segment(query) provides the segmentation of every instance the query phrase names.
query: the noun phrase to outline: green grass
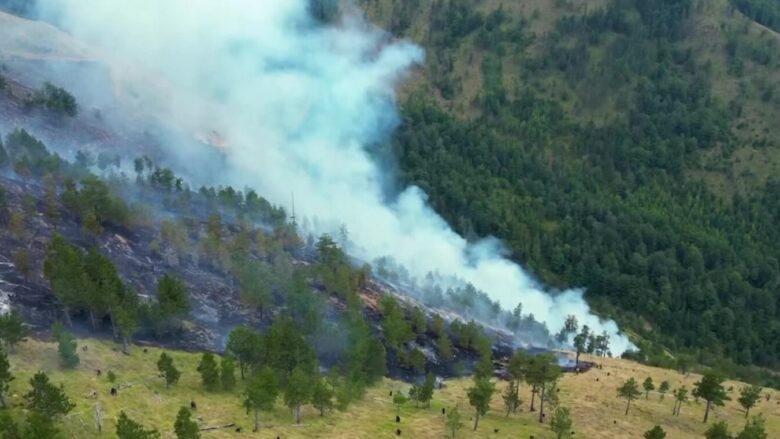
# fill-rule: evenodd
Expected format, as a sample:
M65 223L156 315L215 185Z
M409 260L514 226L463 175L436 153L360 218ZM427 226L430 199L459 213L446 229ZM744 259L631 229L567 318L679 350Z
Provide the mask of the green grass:
M195 414L203 427L234 422L245 430L239 434L232 429L204 432L203 438L265 437L300 438L370 438L395 437L396 428L402 429L402 437L420 438L445 437L445 428L441 408L459 404L466 424L470 425L471 412L464 394L469 380L452 383L449 388L436 393L430 409L416 409L412 404L401 409L401 424L395 424L395 408L389 395L390 390L408 392L408 384L386 380L368 391L365 399L350 406L347 412L332 412L321 418L313 407L304 407L302 425L296 426L289 410L282 406L281 397L274 413L261 415L262 431L252 435L252 421L241 406L240 391L208 393L203 388L196 370L199 354L167 351L183 374L180 382L168 389L157 373L156 362L161 350L151 347L146 354L141 347L134 347L129 356L117 351L112 343L88 339L79 341L81 364L76 370L63 371L58 368L56 345L33 340L20 345L10 359L15 377L8 399L17 417L21 417L22 395L29 389L28 380L36 370L45 370L56 384L62 383L77 408L61 423L67 437L82 438L114 438L114 424L121 409L132 418L148 427L155 427L166 437L173 437L173 423L178 409L194 400L199 405ZM495 397L495 409L483 419L477 432L471 433L465 424L462 437L477 438L488 437L550 437L546 427L538 425L530 417L506 418L500 415L500 398ZM120 391L117 397L110 397L111 384L105 376L110 369L119 376L116 384L133 383L132 387ZM101 404L104 415L104 433L97 433L93 419L96 401ZM104 376L97 378L96 369L102 370ZM97 398L88 397L93 391L97 393ZM83 352L80 346L87 346L89 351ZM493 433L494 428L501 430L499 435Z
M29 379L36 370L45 370L55 383L61 383L77 407L61 424L67 438L113 438L114 424L120 409L146 426L159 429L165 438L173 438L173 423L177 410L194 400L199 404L195 415L203 427L234 422L245 430L239 434L232 429L204 432L203 438L263 437L268 438L393 438L398 427L406 438L444 438L446 434L441 408L459 407L463 416L464 427L458 438L553 438L548 426L537 423L536 414L527 411L530 394L527 386L522 386L523 412L508 417L504 415L500 393L506 385L498 382L490 413L482 419L476 432L471 431L473 416L466 397L470 379L450 380L444 389L436 391L430 408L416 408L410 403L401 409L401 424L395 424L395 411L389 391L408 391L408 384L386 379L369 391L364 400L351 405L347 411L329 413L322 419L312 407L304 407L302 425L295 425L291 412L279 404L274 412L261 414L262 431L251 434L252 422L241 406L240 391L209 393L203 389L197 372L198 354L168 351L182 373L181 382L167 390L157 374L156 362L161 350L151 347L147 353L135 346L129 356L122 354L109 341L80 340L80 346L88 346L88 352L80 351L81 365L73 371L59 370L55 345L33 340L23 343L10 358L15 377L8 400L16 417L23 417L22 396L27 390ZM597 359L604 367L581 375L565 375L561 382L560 404L571 408L577 438L636 438L655 424L661 424L671 438L701 438L707 426L702 423L703 403L693 402L683 407L681 417L671 417L672 399L669 395L663 401L656 393L635 402L628 416L623 416L624 402L616 397L616 388L629 376L641 381L651 375L657 384L668 379L674 388L684 383L690 390L698 375L684 376L672 371L648 367L624 360ZM729 381L731 401L711 414L711 422L726 420L735 431L744 425L744 413L736 402L741 383ZM780 437L780 392L770 391L772 395L770 402L762 400L752 413L764 413L770 437ZM119 376L116 384L133 383L132 387L120 391L117 397L111 397L109 391L112 386L105 376L110 369ZM98 433L93 422L94 407L98 400L104 412L104 433ZM96 377L96 369L102 369L103 377ZM98 398L89 397L94 390Z

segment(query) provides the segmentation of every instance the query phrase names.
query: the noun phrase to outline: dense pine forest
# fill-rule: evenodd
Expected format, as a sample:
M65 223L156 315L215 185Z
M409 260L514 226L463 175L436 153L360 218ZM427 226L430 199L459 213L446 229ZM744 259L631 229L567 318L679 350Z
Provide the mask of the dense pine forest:
M586 286L589 298L602 313L617 317L644 338L647 355L661 345L711 363L723 357L739 364L780 365L778 282L780 200L778 196L776 119L778 104L778 36L768 28L777 27L775 3L756 1L712 2L684 0L617 0L606 2L475 2L462 0L402 2L362 1L370 16L389 26L398 36L416 39L428 48L428 59L415 83L406 89L402 124L393 144L406 182L419 185L429 194L435 207L466 236L496 235L507 242L515 258L553 286Z

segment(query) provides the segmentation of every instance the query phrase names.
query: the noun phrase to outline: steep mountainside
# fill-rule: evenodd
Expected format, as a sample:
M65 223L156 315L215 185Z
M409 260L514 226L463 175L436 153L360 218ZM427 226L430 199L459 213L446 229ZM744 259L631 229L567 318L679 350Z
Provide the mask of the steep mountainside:
M559 286L584 286L601 312L620 316L646 339L708 358L723 356L741 363L780 364L777 287L780 282L777 181L780 144L775 126L780 118L778 35L772 2L750 1L652 0L574 1L364 0L359 2L371 19L390 29L396 36L413 39L427 48L427 61L404 91L404 120L394 143L406 181L422 186L436 207L466 236L494 234L508 242L514 257L534 270L545 281Z

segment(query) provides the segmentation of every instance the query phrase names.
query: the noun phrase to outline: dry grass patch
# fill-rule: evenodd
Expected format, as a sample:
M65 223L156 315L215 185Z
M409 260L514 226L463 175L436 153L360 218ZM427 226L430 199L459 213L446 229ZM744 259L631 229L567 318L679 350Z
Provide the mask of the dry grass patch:
M302 425L296 426L290 412L279 403L275 412L261 414L262 430L256 434L251 433L252 421L241 406L240 391L209 393L203 389L196 368L200 358L198 354L168 351L183 374L178 385L166 389L155 368L161 349L134 347L129 357L117 351L112 343L88 339L79 341L79 346L88 346L87 352L80 350L81 365L73 371L61 371L58 366L56 345L33 340L21 344L10 358L16 378L8 399L12 405L18 406L28 388L28 380L37 369L46 371L55 383L63 383L68 394L77 405L72 414L62 423L67 438L112 438L115 421L121 409L146 426L157 428L165 438L173 438L173 423L177 410L195 400L199 406L195 414L202 426L217 425L234 422L244 429L240 434L233 429L204 432L203 438L274 437L291 438L392 438L399 427L404 438L447 438L442 410L458 405L463 417L464 426L458 438L553 438L549 426L537 423L537 412L529 413L530 392L528 386L521 387L523 403L521 413L506 417L501 396L506 384L499 381L489 414L480 420L478 431L472 433L473 414L465 394L472 381L467 378L448 381L445 388L436 391L430 408L416 408L409 403L400 410L401 423L395 423L396 410L389 392L408 392L409 384L386 379L369 391L364 400L351 405L347 412L332 412L322 419L312 407L304 407ZM700 438L706 427L702 423L703 405L694 403L684 406L680 417L671 416L673 400L670 394L663 401L656 392L633 403L629 416L623 416L625 402L616 396L616 388L631 376L641 382L650 375L657 385L666 379L675 387L684 384L690 389L699 376L686 376L670 371L647 367L623 360L593 359L604 366L581 375L565 375L561 382L560 404L571 408L577 438L636 438L657 423L662 425L671 438ZM733 386L731 402L711 413L711 422L725 420L736 430L744 424L744 413L735 401L743 384L729 381L727 387ZM771 401L762 400L752 413L764 413L771 437L780 437L780 392L770 391ZM109 369L118 375L116 386L131 382L132 387L120 390L118 396L110 397L111 384L106 377ZM100 401L104 414L104 433L98 433L92 420L96 401ZM103 377L97 377L96 369L103 371ZM17 406L14 412L21 416L21 410ZM89 397L95 391L98 398Z

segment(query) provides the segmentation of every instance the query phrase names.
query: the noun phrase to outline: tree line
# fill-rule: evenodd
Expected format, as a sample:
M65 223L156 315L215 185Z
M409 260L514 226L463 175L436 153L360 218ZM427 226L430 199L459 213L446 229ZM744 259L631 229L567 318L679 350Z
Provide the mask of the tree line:
M618 318L649 342L691 354L692 359L755 377L739 365L776 365L780 351L778 340L776 285L780 276L780 254L770 243L777 240L777 182L770 180L753 192L724 200L703 184L689 179L689 171L700 168L700 153L715 147L733 148L736 143L730 128L734 115L712 95L712 76L681 43L692 9L691 1L613 2L584 14L562 19L544 44L547 50L519 54L529 78L572 70L573 87L592 76L610 79L610 85L625 92L621 116L600 124L586 123L568 114L560 98L550 96L539 88L521 87L513 93L495 83L486 88L484 95L500 93L475 121L457 119L423 96L412 96L404 106L402 126L392 142L406 182L418 185L430 195L433 206L465 237L496 235L508 243L514 259L531 268L543 281L557 287L586 286L588 299L600 313ZM579 40L581 58L549 55L569 50ZM434 38L430 44L450 50L465 40L438 43ZM593 58L586 53L606 49L606 57ZM449 24L443 21L432 32L444 32ZM498 26L509 30L511 20Z

